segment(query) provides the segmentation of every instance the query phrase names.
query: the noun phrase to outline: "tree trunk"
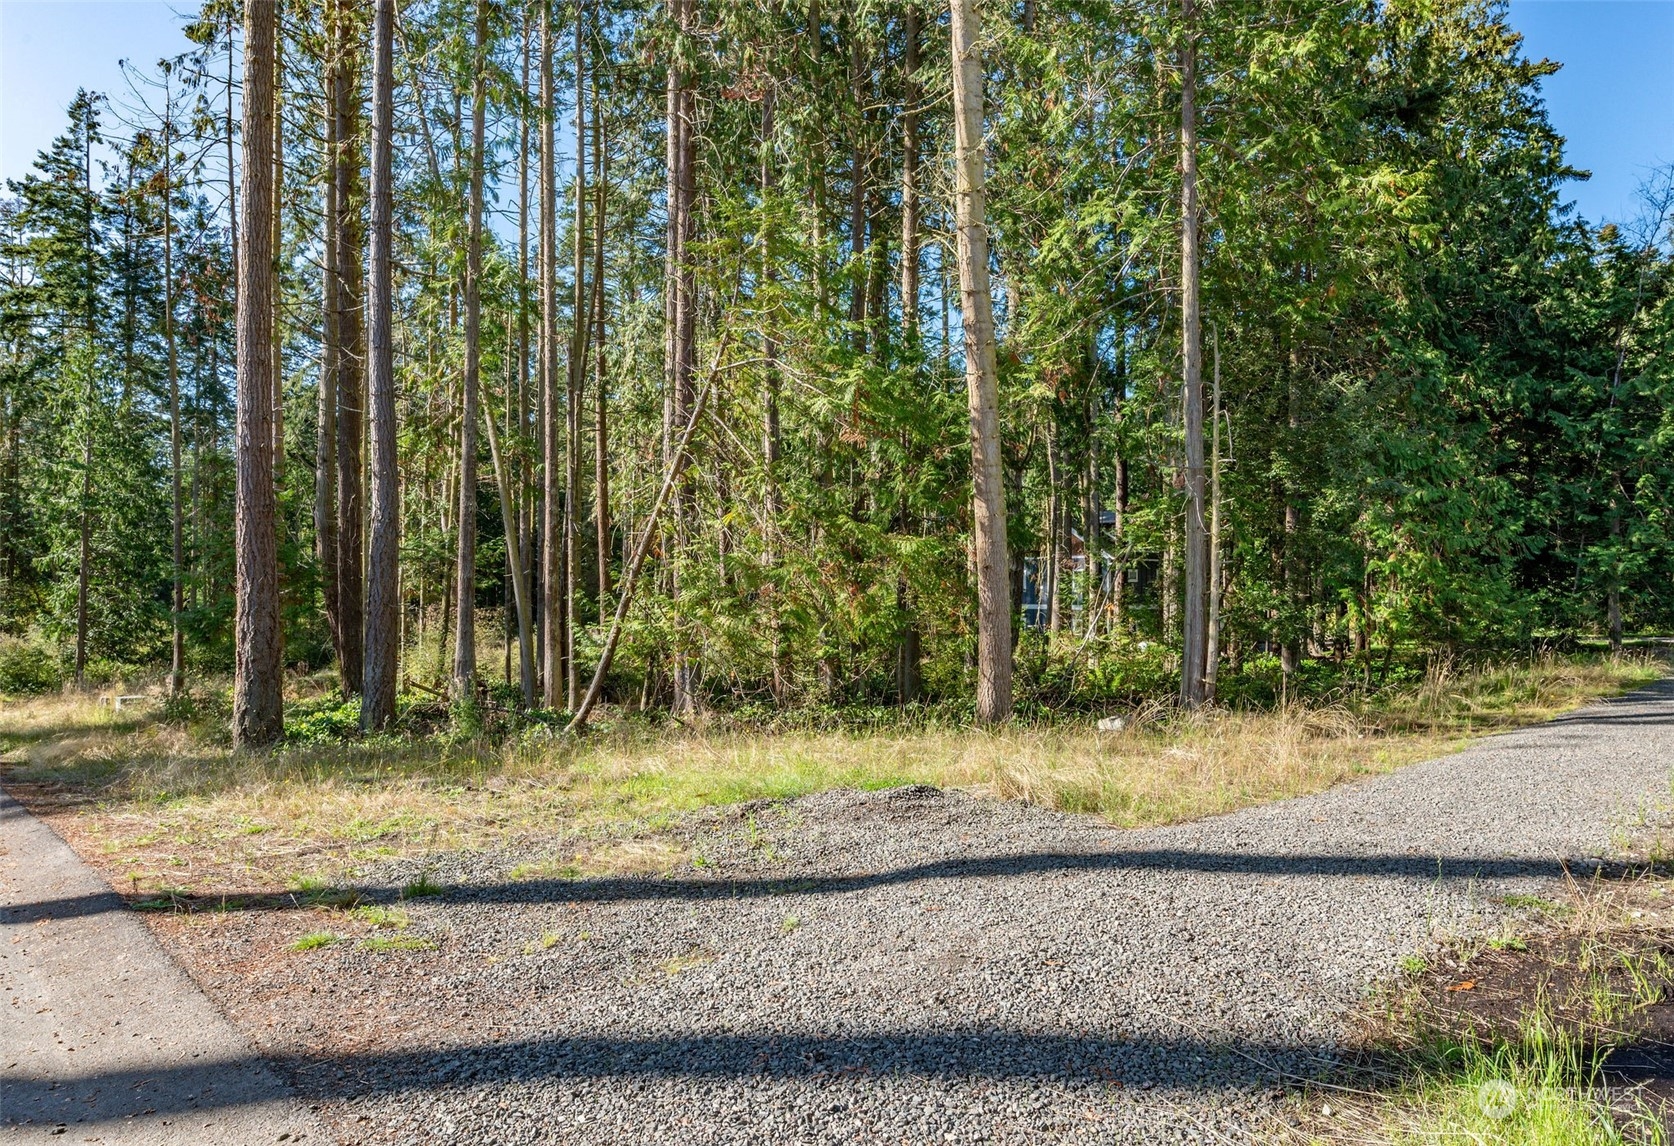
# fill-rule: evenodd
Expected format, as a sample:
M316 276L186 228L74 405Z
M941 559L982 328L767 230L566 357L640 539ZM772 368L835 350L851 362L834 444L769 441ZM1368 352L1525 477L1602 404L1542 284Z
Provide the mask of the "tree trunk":
M494 425L493 414L490 410L485 422L488 428L492 462L499 491L507 550L507 565L517 623L521 694L525 707L533 706L535 690L534 654L530 621L529 584L525 574L516 525L517 510L510 468L502 450Z
M901 219L901 261L900 300L903 338L910 352L916 350L919 323L920 271L920 232L918 179L920 142L918 104L920 97L916 76L919 65L919 28L917 11L910 4L903 15L904 55L904 87L901 123L902 137L902 173L900 199Z
M693 202L695 194L695 99L688 78L677 63L670 63L668 87L670 155L669 174L669 284L672 289L668 343L674 426L687 424L694 408L693 384L696 318L695 273L688 254L694 228ZM677 617L671 672L673 680L672 713L679 718L696 711L695 683L696 669L686 626L679 622L680 571L690 543L689 534L695 509L695 491L687 471L687 459L676 453L673 468L681 474L674 509L674 542L671 558L671 602ZM689 31L693 0L674 0L674 12L682 35Z
M554 71L555 36L550 4L541 4L541 136L539 186L538 274L542 306L539 373L542 474L538 608L544 707L558 709L564 677L558 571L561 556L560 447L557 418L557 391L556 178L556 113Z
M850 318L852 346L857 353L865 353L867 346L867 296L869 263L867 259L867 162L865 132L867 102L865 60L859 29L861 21L852 14L846 22L850 43L850 87L855 113L850 161Z
M565 406L566 441L565 450L566 463L563 570L564 646L566 710L574 711L580 696L575 644L578 615L577 603L580 569L578 534L582 511L580 451L581 447L580 416L590 322L585 275L587 245L586 128L585 56L583 50L583 6L576 4L574 34L575 147L575 206L572 229L573 247L573 323Z
M523 563L521 572L529 595L529 632L520 634L520 643L534 648L535 600L534 572L535 568L533 507L537 504L532 485L532 469L525 444L530 431L529 414L530 345L528 240L530 199L529 168L532 141L528 114L519 116L520 136L519 159L517 321L518 350L515 419L516 432L512 442L518 510L518 544ZM532 58L531 25L527 9L522 18L522 68L519 93L532 102L529 86ZM527 706L534 705L534 690L538 690L538 660L527 667L531 682L524 701Z
M400 521L393 343L392 251L393 247L393 32L396 0L376 0L373 23L372 117L367 365L370 414L370 550L367 570L362 729L369 732L386 729L395 716L399 638L399 551Z
M1291 615L1295 611L1302 579L1299 547L1300 513L1293 475L1285 478L1285 503L1283 513L1281 567L1286 612L1282 619L1280 634L1281 669L1283 677L1282 691L1288 696L1288 681L1300 668L1300 644ZM1294 349L1286 354L1284 365L1287 400L1287 424L1290 444L1294 445L1300 424L1300 397L1297 379L1298 366Z
M1204 699L1211 704L1216 700L1221 639L1221 613L1223 601L1223 558L1221 546L1222 495L1221 476L1221 384L1218 330L1212 328L1213 363L1211 425L1208 625L1204 678Z
M182 450L179 379L175 325L175 285L173 264L172 73L165 71L163 142L163 222L164 332L169 395L172 575L171 596L171 663L169 679L169 693L177 697L183 692L185 683L183 615L184 607L184 533L182 487Z
M1058 420L1055 406L1049 418L1047 455L1048 479L1045 527L1046 537L1046 565L1044 578L1037 575L1037 602L1043 589L1046 597L1041 603L1047 610L1047 630L1055 634L1063 628L1060 585L1063 573L1065 551L1063 521L1066 516L1061 493L1062 477L1059 454Z
M315 495L314 507L315 551L326 615L340 670L343 662L343 632L337 594L336 462L337 389L341 342L341 295L339 279L337 183L335 176L339 143L336 131L336 98L335 63L327 63L325 86L326 95L322 126L324 138L323 156L326 173L323 189L321 296L322 304L321 358L317 400ZM324 16L329 28L335 19L335 4L327 3Z
M472 75L472 127L465 285L464 369L462 383L461 444L456 583L456 632L451 691L454 702L468 702L474 697L476 670L474 614L476 551L478 390L480 366L481 275L488 0L477 0Z
M342 638L339 668L344 693L357 694L363 686L363 555L364 515L362 477L365 358L363 318L359 159L354 146L360 119L354 16L345 6L338 6L335 30L336 68L333 87L337 145L333 177L336 183L339 326L337 397L337 597Z
M953 95L956 147L956 202L965 362L970 414L974 505L973 515L978 608L976 713L979 723L992 724L1007 720L1012 710L1012 657L1005 498L1000 448L996 366L985 201L985 182L983 66L979 53L980 21L972 0L951 0Z
M1180 52L1182 87L1181 123L1182 223L1181 256L1182 313L1182 352L1186 512L1185 525L1182 681L1180 699L1185 706L1196 707L1206 700L1205 677L1208 636L1207 608L1209 553L1205 508L1205 491L1198 201L1197 197L1196 52L1193 0L1181 0L1181 16L1185 40Z
M274 0L278 12L274 42L273 126L273 198L270 223L274 271L273 288L273 329L271 355L272 382L274 479L276 487L283 487L285 470L282 314L283 310L283 227L284 157L284 43L283 26L284 0ZM284 523L282 514L276 519L276 526L282 530Z
M920 34L918 13L914 4L908 4L903 14L904 55L903 60L902 132L900 305L902 317L902 336L907 356L915 362L920 351L919 320L921 248L920 244L919 165L920 161L919 102L922 97L917 78L920 61ZM903 707L917 699L920 689L921 636L914 612L915 602L903 573L897 576L897 608L904 617L897 650L897 697Z
M727 347L730 331L723 330L705 384L696 397L678 441L671 443L670 458L656 496L646 518L642 535L625 568L614 616L590 684L565 730L567 734L582 729L600 695L622 632L624 620L629 609L662 512L689 456L690 441L714 388Z
M283 733L280 621L272 447L272 233L268 224L272 207L273 43L277 10L271 0L247 0L244 13L243 120L243 187L238 213L246 250L238 274L237 304L236 509L236 620L233 737L237 748L261 747L277 741Z
M1615 505L1613 495L1610 513L1609 534L1612 542L1611 565L1607 595L1607 632L1610 650L1614 654L1620 654L1623 648L1624 631L1621 604L1621 581L1619 571L1619 555L1614 551L1621 535L1621 518L1619 508Z
M595 182L593 298L595 377L594 471L595 540L597 564L597 601L599 616L603 620L607 600L611 594L611 523L609 501L608 410L608 384L606 363L605 228L608 158L603 144L602 103L597 90L597 74L595 70L595 95L592 111Z
M225 9L227 24L226 32L228 60L227 64L225 110L225 159L229 221L229 240L230 268L235 288L240 281L240 231L242 227L237 189L235 154L235 129L234 94L238 87L235 81L235 23L239 10L236 5L228 4Z
M762 325L763 361L763 400L762 455L764 496L763 517L763 562L770 572L778 566L779 525L782 509L779 479L782 439L779 401L782 383L777 309L777 264L772 248L776 232L772 222L777 189L776 112L777 92L770 83L762 98L760 189L764 219L759 240L761 248L760 282L766 297L759 309ZM788 693L789 678L779 586L771 585L770 614L771 693L776 703L783 703Z
M80 496L74 681L78 690L85 686L85 672L88 655L91 546L92 480L94 453L94 426L98 404L96 381L97 297L89 293L84 335L87 343L85 424L83 428L83 452ZM90 285L97 281L94 259L94 197L91 167L91 150L93 131L90 114L88 123L83 126L83 171L88 207L85 246L87 257L87 280Z

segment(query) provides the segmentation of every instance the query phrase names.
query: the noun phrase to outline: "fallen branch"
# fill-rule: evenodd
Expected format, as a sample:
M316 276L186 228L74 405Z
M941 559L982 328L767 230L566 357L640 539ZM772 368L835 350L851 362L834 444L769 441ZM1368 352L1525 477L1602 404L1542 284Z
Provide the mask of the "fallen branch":
M642 568L657 528L659 518L670 492L689 461L688 448L719 374L731 333L729 329L723 331L715 356L669 464L656 498L646 518L645 528L619 589L617 605L611 627L590 685L579 707L563 731L567 735L580 731L597 701L620 639L625 619L632 602Z

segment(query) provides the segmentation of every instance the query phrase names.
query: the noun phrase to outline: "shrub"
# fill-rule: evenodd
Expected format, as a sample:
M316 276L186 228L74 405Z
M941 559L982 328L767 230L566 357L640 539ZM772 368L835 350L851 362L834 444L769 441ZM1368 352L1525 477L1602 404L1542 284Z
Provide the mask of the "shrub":
M319 743L341 741L359 736L361 700L358 696L343 700L336 695L297 703L287 715L285 732L287 740L296 743Z
M63 680L62 668L55 653L22 639L13 637L0 637L0 693L19 695L30 695L48 692L61 687Z

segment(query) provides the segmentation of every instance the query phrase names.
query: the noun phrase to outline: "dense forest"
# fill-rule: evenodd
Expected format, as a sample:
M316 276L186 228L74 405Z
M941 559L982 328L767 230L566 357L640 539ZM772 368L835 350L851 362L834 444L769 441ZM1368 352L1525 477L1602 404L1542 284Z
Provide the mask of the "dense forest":
M1317 680L1375 682L1410 659L1654 631L1674 625L1674 176L1650 178L1637 224L1594 226L1562 202L1569 168L1538 91L1557 64L1526 58L1503 3L1317 0L531 0L207 0L174 58L130 68L127 91L79 96L63 133L0 203L0 690L16 691L166 666L171 690L232 677L240 742L281 736L283 676L334 668L369 729L385 727L408 697L450 696L457 715L485 704L578 724L595 703L646 711L937 704L983 721L1153 697L1258 704Z

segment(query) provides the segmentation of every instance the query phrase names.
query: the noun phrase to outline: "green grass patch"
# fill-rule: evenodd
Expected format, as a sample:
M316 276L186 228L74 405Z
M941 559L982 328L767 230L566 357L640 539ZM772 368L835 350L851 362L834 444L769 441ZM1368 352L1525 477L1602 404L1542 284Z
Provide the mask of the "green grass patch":
M403 908L372 904L364 904L350 911L351 918L377 929L400 930L407 928L410 923L410 917Z
M1529 1017L1522 1037L1511 1042L1473 1038L1437 1041L1414 1053L1408 1060L1409 1075L1386 1116L1390 1141L1401 1146L1611 1146L1654 1146L1668 1141L1658 1119L1647 1109L1623 1109L1610 1103L1599 1086L1604 1052L1554 1024L1539 1011Z
M305 934L293 942L290 949L297 952L304 952L328 947L340 941L342 937L327 931L316 931Z
M423 874L403 887L401 894L403 899L411 899L442 896L446 889L441 885L437 883L427 874Z
M373 936L362 940L360 945L363 949L374 952L385 953L403 951L426 951L436 949L437 945L434 941L416 936L396 935L398 936Z

